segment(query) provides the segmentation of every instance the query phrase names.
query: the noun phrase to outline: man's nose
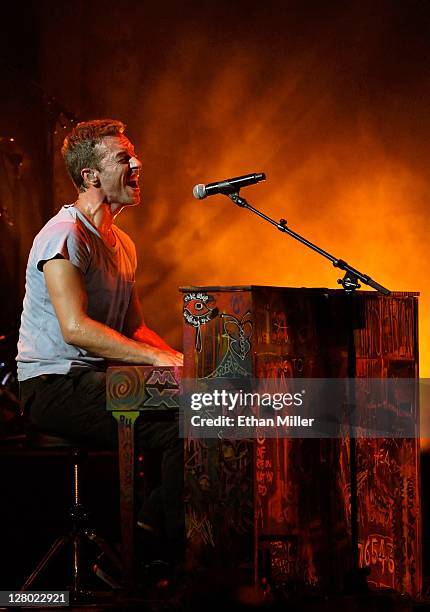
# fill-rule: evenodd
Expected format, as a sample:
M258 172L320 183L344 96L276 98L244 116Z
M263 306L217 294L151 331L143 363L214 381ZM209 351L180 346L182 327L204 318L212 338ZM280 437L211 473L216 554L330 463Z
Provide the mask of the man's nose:
M136 169L140 170L142 166L142 164L140 160L135 156L130 158L129 163L130 169L134 170Z

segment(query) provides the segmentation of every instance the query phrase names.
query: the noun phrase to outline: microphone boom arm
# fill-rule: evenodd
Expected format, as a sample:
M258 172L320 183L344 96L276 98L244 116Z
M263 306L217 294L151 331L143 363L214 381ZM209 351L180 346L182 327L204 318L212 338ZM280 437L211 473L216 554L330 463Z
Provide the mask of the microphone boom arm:
M306 246L332 262L333 266L346 272L342 279L338 279L338 284L341 284L347 293L349 293L361 287L360 281L384 295L390 295L391 291L379 284L369 276L363 273L351 266L345 261L337 258L300 235L289 228L288 228L286 219L282 219L278 222L271 218L252 206L243 198L239 196L239 192L230 194L226 194L236 205L249 210L274 226L280 231L287 234Z

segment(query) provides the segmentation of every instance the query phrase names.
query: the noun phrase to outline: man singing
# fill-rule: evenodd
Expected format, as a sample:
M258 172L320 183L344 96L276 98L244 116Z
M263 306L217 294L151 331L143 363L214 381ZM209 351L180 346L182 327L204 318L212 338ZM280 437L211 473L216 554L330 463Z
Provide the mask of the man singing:
M135 246L129 236L114 224L115 218L125 207L138 205L140 201L139 176L141 165L132 144L124 134L125 126L120 121L102 119L79 123L65 139L62 152L67 169L78 192L75 204L65 206L46 224L35 238L29 257L26 274L26 288L17 355L21 400L32 421L44 433L63 436L76 441L113 446L117 444L116 423L106 408L106 369L108 361L169 366L182 365L183 357L145 325L135 286L136 256ZM159 449L163 450L162 467L162 514L165 532L172 549L172 558L183 537L182 462L183 442L178 438L177 423L139 424L139 419L136 424L137 443L144 449ZM151 527L159 513L149 509L140 516L142 524Z

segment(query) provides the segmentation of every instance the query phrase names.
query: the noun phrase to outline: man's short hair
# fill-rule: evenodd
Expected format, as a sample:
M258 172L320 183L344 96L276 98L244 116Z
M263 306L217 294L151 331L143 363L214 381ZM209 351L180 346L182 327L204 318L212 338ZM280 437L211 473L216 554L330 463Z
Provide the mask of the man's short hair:
M66 137L61 150L67 170L73 182L79 191L84 191L83 178L80 171L85 168L91 168L100 169L99 165L102 158L102 151L99 146L105 136L116 136L122 134L125 130L125 124L120 121L109 119L97 119L90 121L82 122L78 123L75 127Z

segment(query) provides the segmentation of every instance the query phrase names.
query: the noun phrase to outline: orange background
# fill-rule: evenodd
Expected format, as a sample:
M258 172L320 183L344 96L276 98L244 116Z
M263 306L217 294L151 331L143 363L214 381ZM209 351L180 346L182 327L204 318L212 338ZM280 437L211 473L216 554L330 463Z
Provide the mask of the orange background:
M428 243L429 135L430 51L428 41L429 12L421 2L360 1L319 3L270 0L262 6L246 2L168 2L156 7L124 1L101 12L98 3L40 4L41 51L40 60L45 87L83 117L112 116L123 119L143 161L143 200L139 209L124 212L119 222L136 240L140 262L138 282L148 323L180 348L182 323L179 285L261 284L335 287L340 274L331 264L219 195L200 202L191 197L193 185L256 171L266 171L268 180L241 192L251 203L276 219L284 216L295 230L393 290L420 291L420 376L430 376ZM59 205L75 197L57 158L56 201ZM57 134L57 150L69 124Z

